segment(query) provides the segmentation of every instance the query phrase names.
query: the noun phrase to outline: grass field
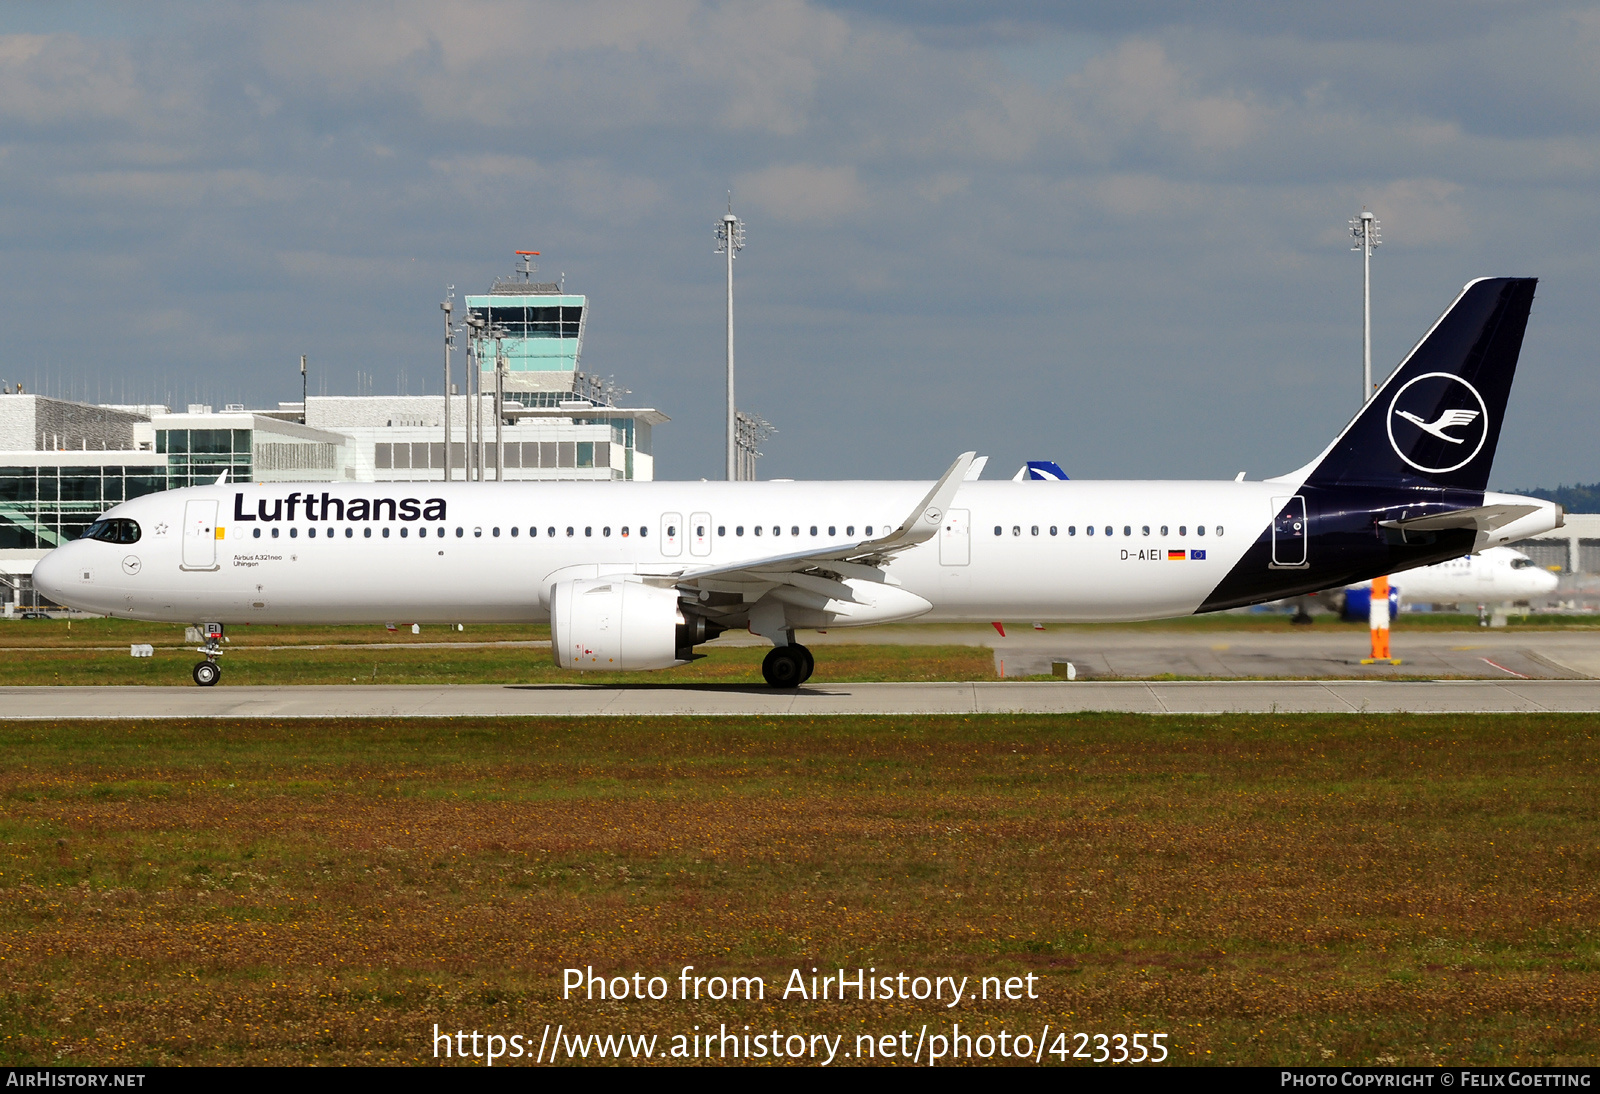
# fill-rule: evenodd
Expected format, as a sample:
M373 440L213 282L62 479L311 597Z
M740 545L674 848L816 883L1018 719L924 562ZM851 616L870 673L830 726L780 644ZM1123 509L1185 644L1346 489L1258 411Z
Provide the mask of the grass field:
M395 1063L432 1058L431 1027L538 1036L546 1021L577 1033L676 1033L727 1025L793 1033L883 1034L958 1021L969 1031L1167 1032L1174 1063L1596 1063L1600 1053L1600 824L1595 717L1084 717L251 722L0 723L6 765L0 771L0 1063ZM1039 999L999 1003L814 1003L777 998L791 968L968 976L1038 976ZM675 979L686 963L703 975L764 975L765 1003L561 1001L562 967Z

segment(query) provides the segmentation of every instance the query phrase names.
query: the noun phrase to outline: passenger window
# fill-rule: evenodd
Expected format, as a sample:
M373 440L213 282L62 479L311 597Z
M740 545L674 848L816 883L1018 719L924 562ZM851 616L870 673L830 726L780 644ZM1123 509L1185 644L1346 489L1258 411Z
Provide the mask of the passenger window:
M994 526L994 535L998 537L1002 535L1003 531L1001 526Z
M1169 535L1169 530L1168 526L1160 526L1160 535L1165 536Z
M261 538L261 529L258 527L253 529L253 538Z
M736 526L735 535L742 537L744 533L744 526Z
M1150 526L1142 526L1142 535L1148 537L1151 532Z
M316 527L308 527L308 538L315 538L317 533Z
M1021 532L1020 526L1013 526L1012 532L1013 536L1020 536Z
M347 527L345 532L346 538L353 538L353 528ZM370 537L370 529L366 529L367 532Z
M1055 536L1058 534L1058 530L1057 526L1050 526L1049 531L1050 536Z
M620 535L624 538L628 537L629 533L629 529L628 526L622 526L620 530Z
M1196 532L1200 537L1205 535L1205 526L1197 526Z
M400 534L401 538L408 538L408 528L405 526L400 526ZM427 530L423 529L421 531L425 532Z
M1214 530L1214 535L1220 538L1223 534L1223 526L1216 526Z
M500 528L497 526L492 528L492 536L498 538L500 535Z
M773 526L772 531L772 535L777 536L781 536L781 526Z
M372 538L372 529L369 527L364 527L363 531L364 535L364 538Z
M592 530L592 526L585 526L585 537L592 537L593 532Z
M386 526L382 530L382 538L390 538L390 528Z
M1187 532L1186 526L1178 526L1178 535L1181 537L1185 536Z
M1039 526L1031 526L1031 535L1038 536L1040 531Z
M797 537L800 535L800 530L799 526L791 526L791 535ZM814 535L814 528L813 533Z
M1132 530L1131 526L1124 526L1124 530L1123 533L1125 537L1132 536Z
M271 538L279 538L280 533L280 529L277 527L273 527L271 530Z
M818 535L818 526L810 526L810 535L814 537Z
M1076 526L1068 526L1067 533L1069 537L1075 537L1076 533Z
M758 536L762 535L763 531L762 526L754 526L753 530L755 535Z
M675 537L678 535L676 526L667 526L667 532L669 537Z
M611 536L611 526L604 526L602 530L603 537L608 538Z
M828 526L828 534L831 538L836 535L836 526Z
M1091 536L1095 535L1095 530L1094 526L1086 526L1086 535Z
M1106 536L1110 536L1114 535L1114 530L1113 526L1105 526L1104 533Z
M647 536L648 532L648 526L643 526L643 525L639 527L638 535L641 537Z
M557 535L557 529L553 526L547 527L547 537L553 538ZM569 536L571 533L569 529Z
M865 526L864 531L865 535L869 537L873 535L873 526Z
M519 534L519 528L515 526L512 526L509 531L511 537L516 538ZM496 533L498 535L498 529Z
M481 538L482 534L482 530L481 526L474 528L474 538Z
M855 526L846 526L846 535L852 537L855 535Z
M569 538L574 536L575 530L573 526L568 526L566 530L566 534Z
M717 537L725 537L726 533L726 526L717 526ZM697 531L697 535L704 534Z

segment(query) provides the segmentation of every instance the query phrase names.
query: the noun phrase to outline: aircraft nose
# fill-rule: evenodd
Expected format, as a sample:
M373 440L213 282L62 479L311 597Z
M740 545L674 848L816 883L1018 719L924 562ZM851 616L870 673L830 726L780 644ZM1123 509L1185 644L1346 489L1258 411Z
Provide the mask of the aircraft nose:
M1541 593L1548 593L1553 591L1558 587L1559 579L1557 575L1548 571L1541 571L1539 575L1539 583Z
M33 572L33 584L40 594L52 602L63 603L68 587L71 561L63 557L68 548L64 546L55 549L48 553L35 564Z

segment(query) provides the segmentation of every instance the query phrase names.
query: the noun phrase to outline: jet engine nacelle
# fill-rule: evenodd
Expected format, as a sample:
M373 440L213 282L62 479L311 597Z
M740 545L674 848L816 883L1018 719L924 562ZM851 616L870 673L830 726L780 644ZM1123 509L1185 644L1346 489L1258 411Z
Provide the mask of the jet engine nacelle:
M653 670L684 663L678 655L681 616L678 593L673 589L656 587L621 578L560 581L550 589L552 646L557 664L562 668L607 671Z

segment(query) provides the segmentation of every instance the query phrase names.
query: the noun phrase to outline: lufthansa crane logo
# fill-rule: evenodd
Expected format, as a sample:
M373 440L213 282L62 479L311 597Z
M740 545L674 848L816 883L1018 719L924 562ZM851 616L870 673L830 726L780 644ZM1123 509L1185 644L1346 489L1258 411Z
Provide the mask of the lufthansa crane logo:
M1433 372L1416 377L1401 386L1391 402L1387 418L1388 435L1392 448L1407 465L1426 473L1439 474L1454 471L1471 462L1481 450L1488 436L1489 424L1486 404L1476 388L1460 377L1449 373Z

